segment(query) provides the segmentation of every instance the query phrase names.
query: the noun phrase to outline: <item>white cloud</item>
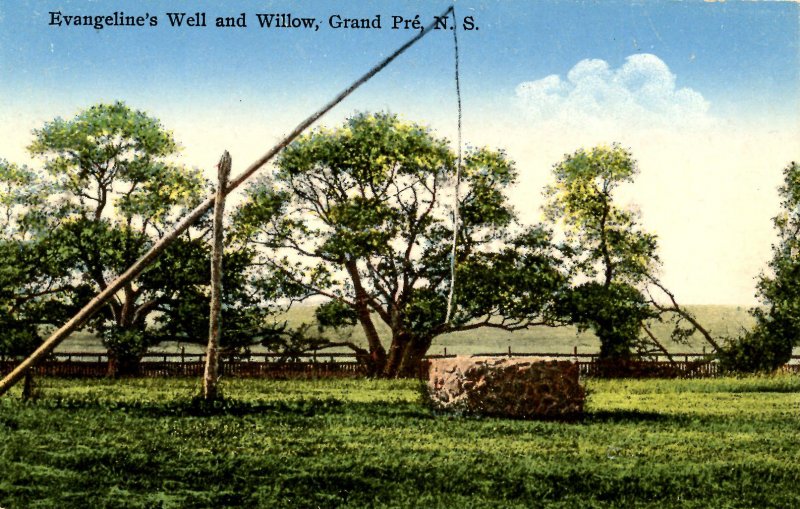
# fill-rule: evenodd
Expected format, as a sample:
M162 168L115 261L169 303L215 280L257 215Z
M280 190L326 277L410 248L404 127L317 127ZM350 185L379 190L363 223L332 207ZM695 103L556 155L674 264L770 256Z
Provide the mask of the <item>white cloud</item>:
M667 128L704 126L713 121L708 113L709 104L698 91L688 88L676 88L676 77L661 59L651 54L636 54L628 57L623 65L613 70L606 61L595 59L586 59L579 62L568 72L565 79L558 75L551 75L535 81L523 82L516 87L516 97L532 121L599 129L607 129L612 126L631 128Z

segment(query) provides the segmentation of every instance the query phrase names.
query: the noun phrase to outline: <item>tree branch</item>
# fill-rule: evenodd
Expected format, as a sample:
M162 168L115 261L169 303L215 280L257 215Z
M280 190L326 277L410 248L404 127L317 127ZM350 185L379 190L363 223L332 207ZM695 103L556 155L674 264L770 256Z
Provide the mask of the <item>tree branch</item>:
M682 317L692 324L696 330L700 332L708 343L713 347L715 351L719 351L721 348L718 343L714 340L709 331L704 328L694 317L693 315L681 307L677 302L674 295L659 281L650 274L644 273L648 280L668 296L672 304L672 307L666 307L659 304L653 298L650 303L661 312L672 312Z

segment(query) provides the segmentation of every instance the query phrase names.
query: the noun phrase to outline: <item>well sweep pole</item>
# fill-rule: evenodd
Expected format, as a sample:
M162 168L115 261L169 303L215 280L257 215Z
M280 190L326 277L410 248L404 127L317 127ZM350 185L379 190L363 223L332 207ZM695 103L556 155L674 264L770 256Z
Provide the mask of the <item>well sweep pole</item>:
M61 327L54 332L27 358L0 381L0 397L4 394L23 376L26 371L43 359L59 345L63 340L80 327L110 300L126 284L135 278L142 272L172 243L214 205L216 193L212 193L194 209L176 224L173 230L158 241L136 262L98 294L75 315ZM276 145L254 162L231 182L225 192L225 196L238 187L288 145L306 129L321 117L385 67L434 28L434 21L381 62L371 69L330 101L298 125ZM452 10L451 6L439 18L448 17Z

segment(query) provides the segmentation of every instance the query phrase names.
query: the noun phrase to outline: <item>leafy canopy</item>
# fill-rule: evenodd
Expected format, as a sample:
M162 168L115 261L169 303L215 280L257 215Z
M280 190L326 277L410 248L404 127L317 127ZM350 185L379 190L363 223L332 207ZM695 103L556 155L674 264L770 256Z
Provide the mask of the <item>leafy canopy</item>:
M545 193L547 200L544 210L547 219L555 223L560 223L580 262L577 268L588 276L600 275L605 285L615 281L635 284L658 265L656 236L640 230L637 212L620 207L614 203L614 193L622 184L632 183L639 170L630 152L615 144L611 146L600 146L587 150L582 149L568 155L553 168L554 183L546 188Z
M0 183L3 187L0 202L7 212L3 226L4 239L18 254L3 264L3 271L17 270L19 293L33 304L45 290L51 302L73 309L107 286L110 280L125 270L149 248L175 220L202 198L208 186L197 171L186 169L170 161L179 149L171 132L164 129L158 120L118 102L92 106L68 120L57 118L34 131L34 140L28 149L44 163L41 172L4 163L0 171ZM189 234L148 272L125 288L92 320L91 325L100 332L110 352L119 357L137 358L152 341L148 317L155 312L168 314L179 295L202 283L194 269L207 257L204 248L190 249L186 246L203 242L202 225L193 234ZM39 265L26 282L24 277L25 261L30 256L38 257ZM55 314L48 320L58 323L65 313Z

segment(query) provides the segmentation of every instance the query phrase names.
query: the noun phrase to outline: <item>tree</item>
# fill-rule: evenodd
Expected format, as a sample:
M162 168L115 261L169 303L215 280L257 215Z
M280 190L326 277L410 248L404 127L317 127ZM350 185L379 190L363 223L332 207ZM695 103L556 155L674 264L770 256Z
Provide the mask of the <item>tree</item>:
M64 275L68 270L64 254L47 239L47 222L40 212L48 191L46 186L41 185L36 172L26 166L20 166L0 159L0 261L0 329L4 332L0 338L0 355L14 357L29 355L41 344L43 331L65 319L76 307L86 289L81 286L75 287ZM26 374L23 396L29 397L31 393L32 379L30 372Z
M756 319L755 327L727 345L722 352L722 364L729 369L740 371L772 371L790 360L793 347L800 344L800 165L792 161L784 170L784 184L778 189L781 200L781 212L772 219L778 234L778 240L772 247L772 258L769 263L769 271L760 275L757 286L757 295L763 303L763 307L754 308L751 312Z
M575 324L580 331L591 330L596 334L601 344L599 356L600 360L616 360L628 358L633 350L642 344L640 336L644 322L656 316L642 292L630 284L614 282L607 285L594 281L577 285L568 295L564 308L570 321Z
M553 167L555 183L546 188L545 215L549 221L563 225L567 243L572 246L573 274L588 281L577 286L564 303L565 313L582 329L592 329L601 341L600 359L613 359L627 357L637 341L643 321L653 316L645 297L637 287L659 262L656 252L656 237L638 228L636 213L619 207L614 202L614 191L623 183L632 182L638 168L630 153L616 144L610 147L596 147L590 150L578 150Z
M660 263L657 253L657 236L640 229L636 211L619 207L614 201L614 193L621 185L632 182L639 170L630 152L616 144L586 150L582 149L568 155L552 169L556 181L545 189L545 216L552 224L561 224L571 255L571 277L578 283L561 302L562 313L581 330L591 329L601 342L600 359L625 359L635 349L642 353L656 352L670 354L647 326L647 321L670 319L674 325L672 337L677 341L684 341L695 332L699 332L714 348L718 346L707 330L698 323L694 316L678 304L674 296L656 277ZM667 299L667 303L660 302L656 295Z
M99 104L81 112L70 120L57 119L34 131L35 138L29 150L44 161L45 173L39 181L53 193L45 202L34 208L48 224L47 240L68 260L69 269L63 277L76 286L89 286L94 293L105 288L111 278L125 270L188 208L196 204L204 193L206 184L197 171L191 171L168 162L179 149L172 135L155 119L118 102L113 104ZM139 359L154 339L148 332L148 317L183 290L203 283L197 269L208 252L201 246L202 234L187 234L179 246L174 247L138 280L125 286L124 290L92 320L91 326L98 331L109 352L110 371L123 373L137 368Z
M259 247L259 262L271 275L281 297L298 302L317 295L328 299L315 310L319 324L325 328L359 323L366 337L366 348L349 341L345 342L367 364L372 374L390 377L408 375L417 370L433 339L441 334L484 327L514 330L555 321L553 301L565 282L547 232L539 227L521 229L506 198L505 189L516 181L516 170L504 153L483 149L472 150L463 161L456 261L455 311L449 323L445 323L450 267L455 159L445 140L434 137L428 130L388 114L357 114L336 130L320 129L299 139L283 152L272 176L249 188L247 201L235 212L234 235L238 241ZM390 333L381 337L375 321L382 321Z
M0 160L0 261L0 327L4 332L0 340L0 354L12 356L27 355L40 344L42 328L55 325L76 307L75 299L87 289L73 284L65 274L68 270L68 261L64 255L47 237L49 223L41 212L48 194L48 187L42 183L37 172L27 167Z

